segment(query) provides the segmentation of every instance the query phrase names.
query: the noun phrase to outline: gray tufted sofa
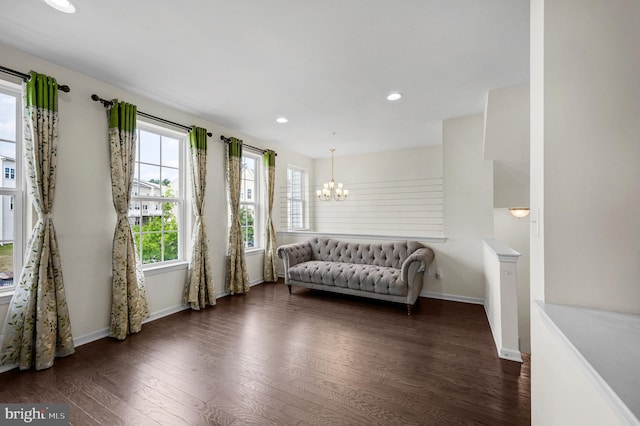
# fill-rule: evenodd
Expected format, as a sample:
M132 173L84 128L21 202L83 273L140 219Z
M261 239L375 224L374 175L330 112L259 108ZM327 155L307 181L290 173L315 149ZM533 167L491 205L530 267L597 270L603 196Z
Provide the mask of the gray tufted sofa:
M289 288L290 294L292 284L304 287L402 303L406 303L409 316L423 286L423 280L434 257L434 251L415 241L407 241L379 244L366 244L340 241L332 239L318 237L304 242L280 246L277 250L278 256L283 259L285 272L285 283Z

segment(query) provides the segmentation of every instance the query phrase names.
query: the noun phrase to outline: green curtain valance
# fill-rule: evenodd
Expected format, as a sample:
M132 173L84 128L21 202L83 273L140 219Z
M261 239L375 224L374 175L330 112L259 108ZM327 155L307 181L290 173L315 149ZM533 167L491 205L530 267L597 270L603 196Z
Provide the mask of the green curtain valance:
M193 126L189 133L189 137L190 147L193 148L205 150L207 149L207 130L196 126Z
M55 78L32 71L30 73L31 77L25 84L25 96L26 102L25 109L33 106L56 112L58 111L58 85Z
M117 128L120 130L128 132L133 132L136 127L136 122L137 106L123 101L119 102L117 99L113 99L109 115L109 128Z
M232 137L231 136L229 144L228 142L229 148L229 156L232 157L238 157L238 158L242 157L242 147L243 141L239 139Z
M266 150L263 156L264 162L264 166L267 167L275 167L276 159L276 155L275 151L270 150Z

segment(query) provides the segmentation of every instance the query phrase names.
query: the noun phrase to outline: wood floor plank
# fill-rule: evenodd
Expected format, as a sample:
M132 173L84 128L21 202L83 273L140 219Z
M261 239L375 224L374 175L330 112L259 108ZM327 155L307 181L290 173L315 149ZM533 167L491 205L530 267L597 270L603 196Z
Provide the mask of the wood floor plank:
M53 368L43 371L12 371L0 374L0 402L60 402L70 404L71 425L249 425L449 425L453 424L496 425L530 425L530 358L525 355L523 364L498 359L485 313L481 306L423 298L411 318L401 305L297 288L290 296L282 283L255 286L247 295L221 298L215 307L200 311L184 311L144 325L143 331L122 341L104 339L79 347L74 355L57 360Z

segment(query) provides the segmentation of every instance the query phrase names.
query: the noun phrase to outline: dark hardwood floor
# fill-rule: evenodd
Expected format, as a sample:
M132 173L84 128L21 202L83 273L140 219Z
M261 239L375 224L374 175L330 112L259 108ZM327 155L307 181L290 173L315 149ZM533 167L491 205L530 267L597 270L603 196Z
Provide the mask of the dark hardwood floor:
M42 372L13 370L0 375L0 402L64 402L70 404L72 425L232 424L281 425L450 425L455 424L530 425L530 358L522 364L498 359L485 313L481 306L422 298L412 317L407 316L405 306L294 288L291 296L283 283L257 285L245 296L219 298L217 306L200 312L186 311L143 325L143 331L121 342L107 338L77 348L73 356L57 359L54 367Z

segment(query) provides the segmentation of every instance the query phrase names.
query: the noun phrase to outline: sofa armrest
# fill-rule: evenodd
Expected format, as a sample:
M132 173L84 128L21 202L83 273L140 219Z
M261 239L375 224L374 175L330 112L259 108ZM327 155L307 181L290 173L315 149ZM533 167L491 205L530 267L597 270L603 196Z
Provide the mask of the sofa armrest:
M312 250L310 242L306 241L305 242L283 245L277 248L277 255L283 260L286 280L288 277L288 269L296 264L312 260Z
M434 258L434 254L433 250L427 247L422 247L414 251L402 264L402 280L410 287L413 285L416 274L427 271ZM415 297L417 298L421 289L413 289L409 288L409 294L415 293ZM418 282L422 283L422 279ZM409 297L413 298L413 295Z

